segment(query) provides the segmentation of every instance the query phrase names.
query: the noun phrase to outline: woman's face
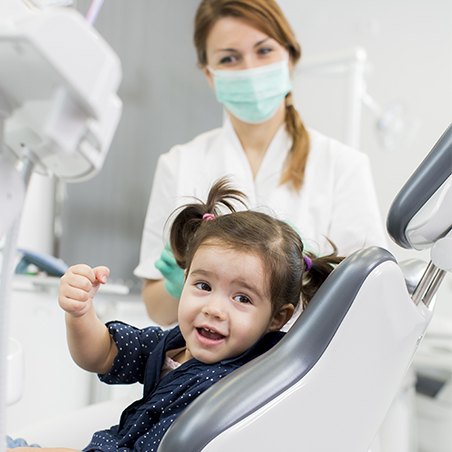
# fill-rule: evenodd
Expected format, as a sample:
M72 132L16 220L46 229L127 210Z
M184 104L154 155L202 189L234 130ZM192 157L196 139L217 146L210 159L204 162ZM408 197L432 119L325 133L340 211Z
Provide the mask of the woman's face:
M247 22L241 19L230 17L226 17L217 21L211 30L208 36L206 45L207 57L207 65L211 68L217 70L240 70L254 68L260 66L266 65L280 61L288 57L288 51L276 41L261 31L255 28ZM206 70L206 75L210 78L210 72Z

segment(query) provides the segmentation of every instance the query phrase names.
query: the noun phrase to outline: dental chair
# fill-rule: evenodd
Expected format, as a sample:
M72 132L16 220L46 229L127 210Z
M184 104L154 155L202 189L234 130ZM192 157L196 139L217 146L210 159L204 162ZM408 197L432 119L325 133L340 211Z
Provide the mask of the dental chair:
M392 239L404 248L424 249L433 246L432 261L411 297L402 271L395 259L388 251L375 247L356 252L340 264L323 285L283 340L266 354L238 370L202 394L178 417L161 442L158 452L199 452L256 450L260 451L359 452L367 451L397 392L432 316L434 305L432 298L446 270L452 270L452 233L452 128L450 126L395 199L388 216L387 225Z
M356 252L342 262L321 287L309 305L280 343L264 355L242 367L198 397L176 420L167 432L158 448L159 452L291 451L322 452L365 452L369 450L407 371L432 317L435 299L434 295L445 273L452 270L452 127L449 127L394 200L388 216L387 227L392 239L402 247L417 250L431 248L431 260L420 281L410 293L401 267L391 253L384 249L373 247ZM21 432L28 440L45 443L40 428L40 438L32 437L31 433ZM91 434L99 425L90 424L87 417L83 416L85 426ZM113 419L104 419L104 427L118 421L121 407ZM82 447L83 443L69 444L67 434L63 446ZM54 423L50 430L53 436L60 430ZM68 432L78 428L71 421ZM99 423L99 412L94 415Z

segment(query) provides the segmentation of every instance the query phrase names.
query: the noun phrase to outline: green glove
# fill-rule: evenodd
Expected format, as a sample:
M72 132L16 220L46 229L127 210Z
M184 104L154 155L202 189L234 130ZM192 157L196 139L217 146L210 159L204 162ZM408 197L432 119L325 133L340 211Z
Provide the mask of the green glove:
M179 267L169 245L167 243L159 259L155 262L155 266L162 274L165 280L164 285L169 294L176 299L180 298L184 283L185 277L183 269Z

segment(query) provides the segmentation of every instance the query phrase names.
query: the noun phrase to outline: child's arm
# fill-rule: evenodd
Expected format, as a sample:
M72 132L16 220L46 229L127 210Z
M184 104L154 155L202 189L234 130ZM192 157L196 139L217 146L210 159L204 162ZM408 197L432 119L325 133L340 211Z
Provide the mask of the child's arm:
M105 283L109 275L109 269L105 267L92 268L87 265L79 264L69 268L60 280L59 299L59 304L66 313L67 341L72 358L79 366L88 371L104 374L110 370L117 352L117 348L110 335L107 328L97 317L93 304L93 298L101 284Z

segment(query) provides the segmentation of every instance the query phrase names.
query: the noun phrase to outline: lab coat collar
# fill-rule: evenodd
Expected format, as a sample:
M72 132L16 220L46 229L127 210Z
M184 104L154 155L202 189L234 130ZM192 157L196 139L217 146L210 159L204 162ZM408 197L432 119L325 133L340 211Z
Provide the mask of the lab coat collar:
M277 131L270 144L267 150L255 179L255 183L263 182L270 176L274 175L275 173L282 174L282 171L292 144L292 139L286 129L285 124L282 124ZM223 130L226 143L230 144L232 149L239 153L241 158L249 171L251 177L251 170L241 143L229 118L225 116L223 126Z

